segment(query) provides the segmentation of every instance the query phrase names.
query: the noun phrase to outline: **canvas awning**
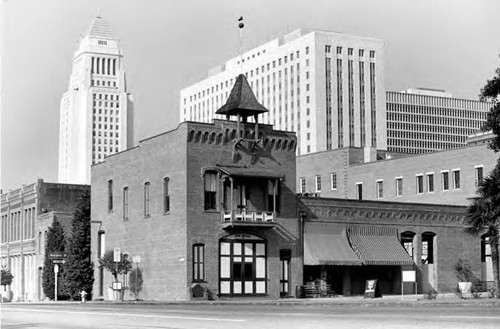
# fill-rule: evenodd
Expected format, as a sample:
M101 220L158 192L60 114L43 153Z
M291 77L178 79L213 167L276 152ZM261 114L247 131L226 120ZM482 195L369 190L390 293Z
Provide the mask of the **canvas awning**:
M357 256L362 260L364 265L414 265L413 261L399 241L397 229L393 227L389 227L373 225L348 226L348 236L352 246Z
M304 235L304 265L362 265L362 261L358 258L350 246L347 238L345 225L332 223L306 223Z
M282 172L272 169L268 168L246 167L226 166L217 165L217 168L227 175L235 177L235 176L244 177L250 177L273 178L280 178L285 176Z

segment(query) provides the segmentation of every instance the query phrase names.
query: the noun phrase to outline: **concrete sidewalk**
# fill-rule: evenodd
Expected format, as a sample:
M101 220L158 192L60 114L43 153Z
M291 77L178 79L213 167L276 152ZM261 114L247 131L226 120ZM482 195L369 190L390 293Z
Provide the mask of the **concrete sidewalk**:
M292 298L273 299L261 298L225 298L214 300L173 301L140 301L136 302L127 300L122 302L106 301L90 301L86 304L93 305L97 305L101 304L106 305L173 305L264 305L292 305L333 306L337 305L382 306L414 306L425 305L429 306L434 305L478 305L491 307L495 306L500 307L500 299L490 298L486 296L479 298L459 298L452 293L448 294L439 294L435 300L431 300L425 299L423 294L415 295L387 295L380 298L365 298L361 296L321 298L304 298L300 299ZM82 304L78 301L45 301L43 302L12 302L12 304L28 304L32 305L37 304L41 305Z

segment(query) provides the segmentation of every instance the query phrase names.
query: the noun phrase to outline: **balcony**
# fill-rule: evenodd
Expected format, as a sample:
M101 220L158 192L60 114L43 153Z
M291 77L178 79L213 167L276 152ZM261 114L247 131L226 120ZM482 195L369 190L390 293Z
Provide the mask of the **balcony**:
M249 227L270 228L276 226L275 216L275 212L241 211L234 211L228 210L222 212L222 219L223 228L232 227Z

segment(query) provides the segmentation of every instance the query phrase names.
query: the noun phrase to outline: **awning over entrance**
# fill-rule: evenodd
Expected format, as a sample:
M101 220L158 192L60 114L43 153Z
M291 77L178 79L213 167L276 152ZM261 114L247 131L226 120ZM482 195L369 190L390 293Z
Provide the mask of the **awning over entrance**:
M226 174L230 176L249 177L275 178L280 178L286 176L281 172L275 170L267 168L245 167L229 166L225 166L217 165L217 168Z
M373 225L361 225L357 226L349 226L348 231L349 239L356 254L362 260L364 265L413 265L414 263L398 239L397 229L393 227L389 227Z
M304 265L362 265L362 261L358 258L350 246L347 238L345 225L332 223L306 223L304 235Z

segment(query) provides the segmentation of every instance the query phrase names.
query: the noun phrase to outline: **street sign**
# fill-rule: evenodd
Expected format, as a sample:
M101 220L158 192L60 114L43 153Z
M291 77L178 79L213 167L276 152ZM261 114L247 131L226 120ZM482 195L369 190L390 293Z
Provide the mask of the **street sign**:
M60 259L67 258L67 253L59 252L51 252L53 253L49 253L49 259Z
M117 248L114 248L114 252L113 261L116 262L120 262L121 260L121 249L119 247L115 247Z
M140 256L134 256L133 259L133 263L140 263L141 259Z
M59 271L59 267L56 263L54 266L54 273L56 273L56 275Z
M52 264L65 264L66 260L64 259L52 259Z

